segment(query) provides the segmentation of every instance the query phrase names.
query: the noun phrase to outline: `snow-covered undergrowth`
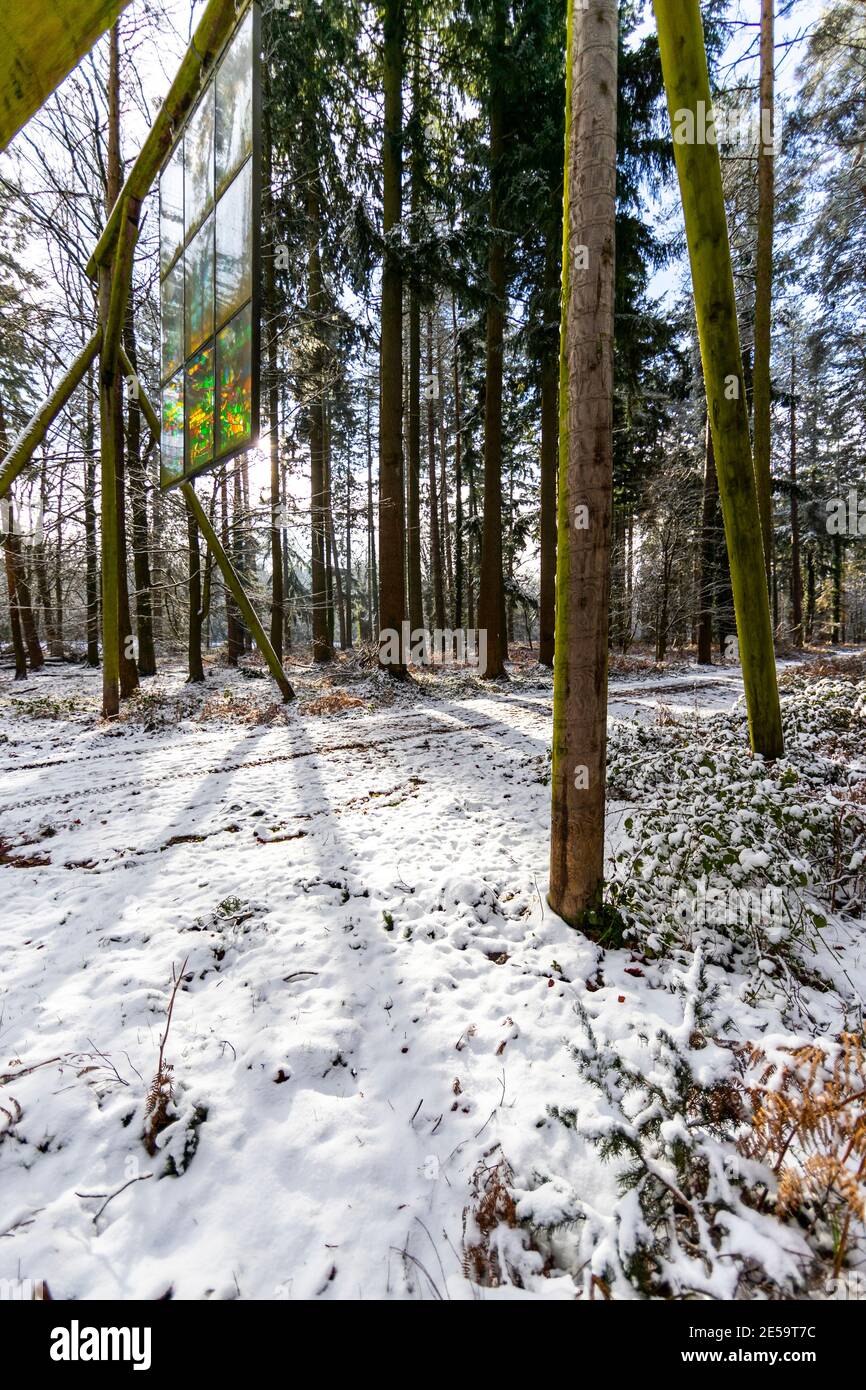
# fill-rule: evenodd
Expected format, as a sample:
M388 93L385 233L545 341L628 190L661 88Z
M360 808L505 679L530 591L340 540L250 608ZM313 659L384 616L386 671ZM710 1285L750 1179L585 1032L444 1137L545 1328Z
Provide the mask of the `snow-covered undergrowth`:
M613 855L605 936L631 946L634 972L683 997L682 1017L673 1028L639 1025L633 1038L610 1039L581 999L573 1055L580 1075L598 1090L598 1104L550 1112L618 1166L623 1191L612 1214L589 1211L572 1188L565 1196L559 1176L543 1178L538 1191L559 1182L560 1208L547 1218L530 1191L517 1206L518 1214L562 1233L586 1223L565 1260L572 1267L583 1255L592 1290L619 1297L625 1285L647 1296L776 1297L835 1289L853 1263L860 1288L866 1192L862 975L849 968L861 962L866 848L866 683L792 676L784 684L785 758L770 766L748 756L744 715L739 709L700 720L665 713L655 725L617 722L609 741L610 791L630 806L622 817L626 839ZM805 1059L811 1064L809 1083L775 1120L772 1135L761 1131L771 1101L787 1095ZM842 1055L853 1059L840 1079Z
M671 720L655 727L620 721L612 731L609 750L610 794L638 807L623 820L630 841L618 850L609 896L630 927L626 937L655 952L685 957L700 939L708 959L748 973L755 998L772 997L795 1025L815 1021L800 996L803 983L837 988L856 1012L860 1006L821 941L831 913L841 922L862 916L866 894L866 684L823 680L814 685L803 679L788 686L784 699L785 757L770 767L749 755L744 714L739 710L701 721Z
M844 1229L848 1263L861 1257L854 1210L810 1186L825 1129L853 1114L836 1068L844 1036L863 1027L862 879L857 861L858 783L865 780L862 685L794 678L786 691L787 760L772 770L750 763L729 669L694 680L624 676L612 687L610 854L620 913L633 934L621 946L588 941L552 916L546 902L550 677L529 665L501 690L454 670L396 689L359 664L321 672L295 667L296 705L277 705L269 682L214 668L200 691L172 673L146 685L119 725L99 721L99 673L46 672L23 686L0 681L0 893L4 968L0 985L0 1278L46 1279L54 1297L525 1298L828 1294ZM706 879L726 891L780 888L791 917L727 922L689 919L681 891ZM799 1128L780 1159L767 1095L788 1097ZM802 1117L795 1076L812 1067L811 1093L828 1095L823 1118ZM711 821L719 858L703 866L696 836ZM165 1039L173 971L183 972Z

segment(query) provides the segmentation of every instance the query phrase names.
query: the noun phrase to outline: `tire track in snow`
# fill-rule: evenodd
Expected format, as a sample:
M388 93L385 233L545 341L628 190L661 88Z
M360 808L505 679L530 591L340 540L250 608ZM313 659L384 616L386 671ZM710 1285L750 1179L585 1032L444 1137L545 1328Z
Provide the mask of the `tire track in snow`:
M389 739L357 739L316 748L298 749L273 756L245 760L197 769L195 775L199 778L219 776L258 767L345 752L383 749L419 738L451 735L474 730L483 731L498 722L489 718L478 722L456 722L444 726L440 724L396 735ZM12 815L15 811L61 804L84 793L89 798L129 791L134 794L159 788L169 781L189 779L191 773L185 768L166 772L158 776L106 784L100 787L68 788L64 791L9 803L0 803L0 814Z

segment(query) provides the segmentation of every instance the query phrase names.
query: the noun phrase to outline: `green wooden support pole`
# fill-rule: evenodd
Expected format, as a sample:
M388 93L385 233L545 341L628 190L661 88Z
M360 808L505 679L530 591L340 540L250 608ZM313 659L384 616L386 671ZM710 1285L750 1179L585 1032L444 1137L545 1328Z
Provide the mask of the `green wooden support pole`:
M12 444L2 463L0 474L0 497L5 496L17 477L30 461L33 453L44 438L51 424L81 381L98 352L101 344L101 332L96 332L89 341L46 401L39 408Z
M774 758L783 753L783 737L764 555L737 322L737 313L718 146L707 141L700 108L709 117L712 103L699 0L654 0L662 67L672 128L690 262L708 411L714 447L730 567L752 749L765 757Z
M226 584L233 596L266 663L286 702L294 699L294 692L266 632L253 607L228 555L224 549L214 528L191 483L187 481L179 486L188 506L193 513L210 550L220 569Z
M127 380L134 379L138 395L138 399L141 409L157 443L159 442L161 433L161 425L156 411L145 391L137 372L131 363L121 342L119 346L119 356L122 367Z
M126 7L130 0L41 0L35 5L24 5L8 0L0 9L0 150L5 149L10 140L35 113Z

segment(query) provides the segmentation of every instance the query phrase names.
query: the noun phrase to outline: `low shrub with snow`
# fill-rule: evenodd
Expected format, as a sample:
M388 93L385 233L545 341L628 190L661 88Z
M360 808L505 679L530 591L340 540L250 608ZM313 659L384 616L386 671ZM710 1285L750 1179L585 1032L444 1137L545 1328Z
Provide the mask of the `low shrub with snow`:
M652 727L624 721L613 728L609 744L608 773L611 796L637 805L624 819L627 841L615 856L608 891L610 904L622 915L632 941L657 954L692 950L700 939L712 961L750 971L755 985L786 989L803 982L823 986L810 955L831 914L860 915L866 895L866 782L853 757L862 750L866 733L866 685L826 681L791 689L784 701L786 756L771 765L749 754L744 719L737 711L701 721Z
M569 1049L577 1065L576 1097L588 1082L595 1100L549 1107L550 1123L563 1125L615 1168L620 1196L611 1204L598 1202L560 1171L537 1170L528 1188L513 1187L515 1217L528 1231L527 1250L548 1249L552 1262L591 1297L722 1298L834 1297L839 1281L862 1279L866 1208L866 1128L862 1103L866 1064L863 1037L843 1034L838 1042L769 1035L758 1044L742 1040L728 1018L718 984L711 982L699 948L686 972L675 972L671 983L683 1002L679 1024L615 1037L577 1001L577 1037Z
M813 1277L816 1256L793 1223L781 1230L777 1216L761 1209L764 1193L776 1183L768 1167L744 1159L736 1141L748 1124L747 1096L733 1074L730 1054L711 1035L714 1001L699 952L680 985L684 1000L683 1022L678 1028L639 1038L635 1056L598 1037L587 1011L579 1009L581 1039L571 1049L582 1077L596 1089L599 1101L594 1112L553 1110L552 1114L597 1147L603 1159L617 1163L621 1196L610 1213L583 1212L590 1248L588 1268L608 1292L620 1298L627 1286L645 1297L717 1297L793 1296Z

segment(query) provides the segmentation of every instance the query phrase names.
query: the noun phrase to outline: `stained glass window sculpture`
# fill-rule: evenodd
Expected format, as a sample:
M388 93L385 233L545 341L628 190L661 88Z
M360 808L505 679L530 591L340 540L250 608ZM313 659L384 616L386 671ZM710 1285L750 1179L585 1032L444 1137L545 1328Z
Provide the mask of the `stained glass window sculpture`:
M258 5L251 2L238 23L162 169L160 177L161 430L161 486L166 489L254 445L259 435L260 285L260 19Z

